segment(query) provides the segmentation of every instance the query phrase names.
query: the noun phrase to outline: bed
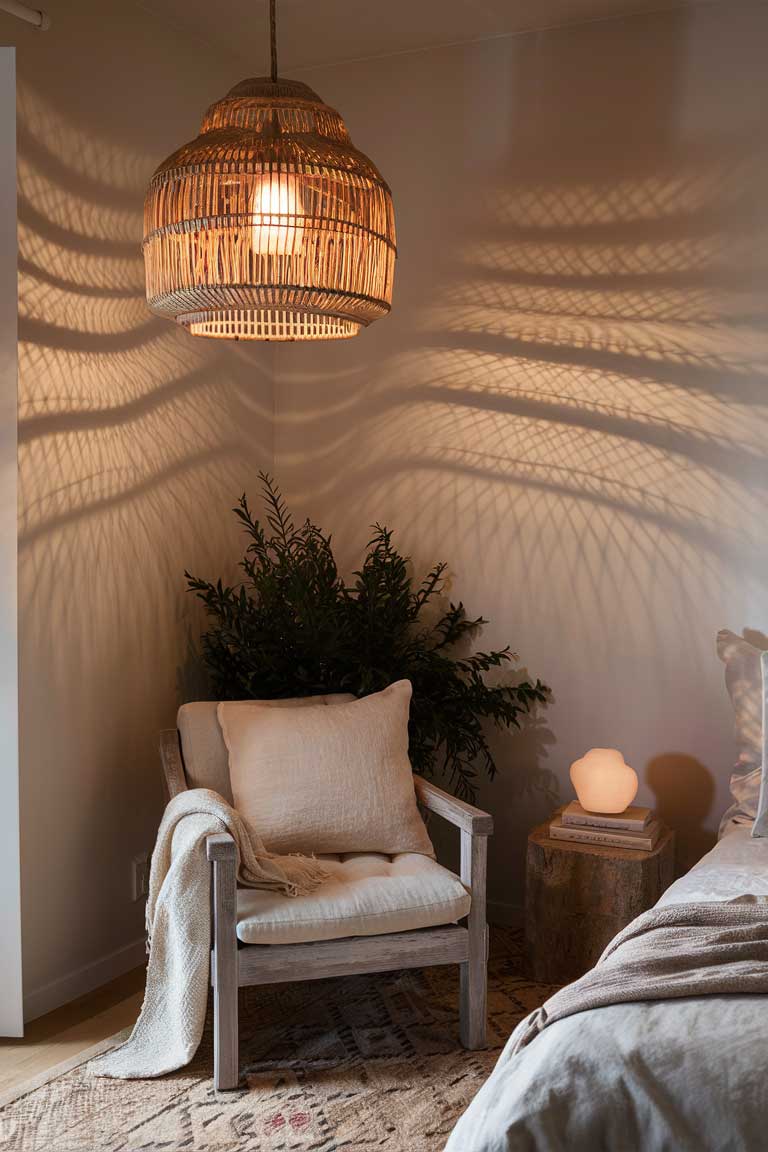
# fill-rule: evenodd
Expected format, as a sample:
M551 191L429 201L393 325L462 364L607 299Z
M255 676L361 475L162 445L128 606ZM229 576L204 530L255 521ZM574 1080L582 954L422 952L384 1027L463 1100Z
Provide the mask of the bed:
M552 1022L525 1048L513 1055L510 1041L491 1076L455 1128L445 1152L640 1152L752 1152L768 1148L768 995L711 996L611 1005ZM751 837L751 823L730 822L713 850L668 889L656 907L697 902L745 900L768 903L768 839Z

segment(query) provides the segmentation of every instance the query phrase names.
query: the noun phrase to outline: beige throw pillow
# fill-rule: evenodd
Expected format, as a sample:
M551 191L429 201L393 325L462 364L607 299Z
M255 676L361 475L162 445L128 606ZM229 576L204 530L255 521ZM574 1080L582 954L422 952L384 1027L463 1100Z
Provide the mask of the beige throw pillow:
M765 728L768 709L768 638L759 633L751 631L739 636L728 630L721 630L717 637L717 653L726 666L725 679L734 710L735 732L739 753L730 784L735 803L726 813L721 824L721 832L730 820L754 820L753 836L768 836L768 733Z
M408 750L408 721L412 684L404 679L371 696L333 707L273 708L258 702L220 702L217 713L228 752L234 807L255 828L269 849L276 853L414 852L432 855L432 846L417 807Z

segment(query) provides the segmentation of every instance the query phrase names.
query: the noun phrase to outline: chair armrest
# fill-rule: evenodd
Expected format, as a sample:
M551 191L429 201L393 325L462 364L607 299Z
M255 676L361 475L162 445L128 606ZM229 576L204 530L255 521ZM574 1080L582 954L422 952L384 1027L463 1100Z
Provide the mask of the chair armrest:
M206 841L206 845L207 857L209 861L217 861L236 860L237 854L235 842L231 834L227 832L208 835Z
M493 832L493 816L453 796L422 777L414 776L414 783L418 802L426 809L442 817L457 827L476 836L490 836Z
M169 800L188 789L181 756L178 733L176 729L162 731L160 735L160 751L165 789Z

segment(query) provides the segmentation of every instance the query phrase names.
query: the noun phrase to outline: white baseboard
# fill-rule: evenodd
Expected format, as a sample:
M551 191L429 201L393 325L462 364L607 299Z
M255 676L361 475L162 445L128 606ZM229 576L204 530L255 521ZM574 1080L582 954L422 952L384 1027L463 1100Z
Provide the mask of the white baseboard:
M523 926L524 920L524 910L523 906L502 901L488 900L487 905L487 920L490 925L499 924L497 925L519 928Z
M31 991L24 995L24 1021L29 1022L107 983L111 980L143 964L146 959L145 937L143 936L129 944Z

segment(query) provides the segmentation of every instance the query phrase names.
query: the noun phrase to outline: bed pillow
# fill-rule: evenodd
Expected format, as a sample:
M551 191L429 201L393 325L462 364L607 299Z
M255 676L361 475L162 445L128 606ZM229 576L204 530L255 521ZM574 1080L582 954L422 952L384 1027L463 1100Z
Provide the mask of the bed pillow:
M735 721L735 733L739 754L731 779L731 792L735 802L724 818L723 824L732 819L754 821L752 835L768 837L768 767L766 722L768 683L768 640L758 634L750 633L751 640L723 629L717 636L717 653L726 665L725 673L726 685L733 705Z
M762 772L757 816L752 831L752 835L758 837L768 837L768 651L764 650L761 653L762 693Z
M408 723L411 694L411 682L402 680L375 694L334 707L272 708L257 702L220 702L218 717L228 752L234 806L274 853L333 853L364 852L433 854L432 846L417 807L411 766L408 756Z

